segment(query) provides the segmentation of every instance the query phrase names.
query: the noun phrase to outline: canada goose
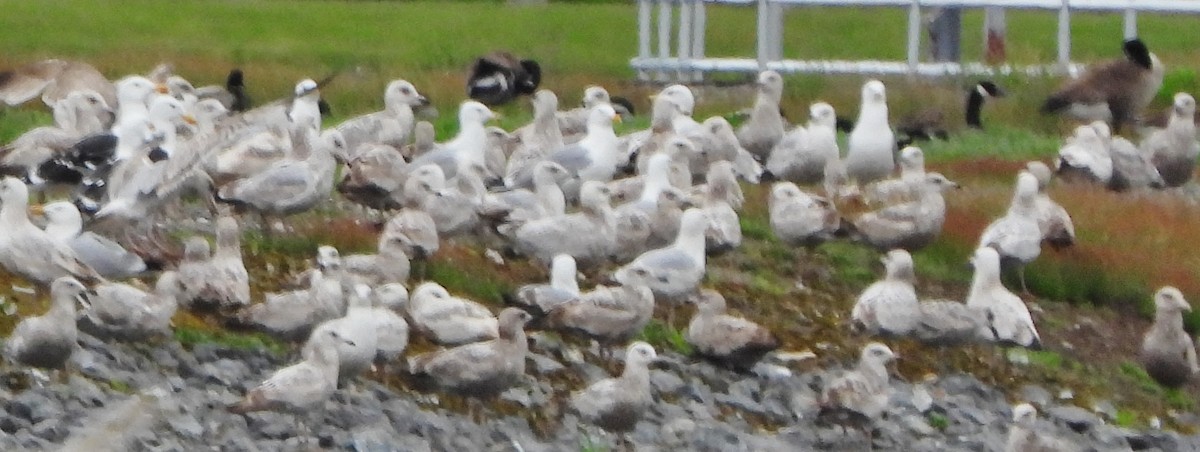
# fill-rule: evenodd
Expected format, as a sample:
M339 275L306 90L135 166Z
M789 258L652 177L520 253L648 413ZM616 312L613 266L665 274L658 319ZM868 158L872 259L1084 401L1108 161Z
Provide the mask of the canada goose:
M1153 98L1163 83L1164 68L1157 56L1150 52L1142 40L1134 38L1123 43L1125 58L1096 64L1079 77L1068 82L1056 92L1048 97L1041 107L1041 113L1065 113L1082 121L1102 120L1112 123L1114 131L1118 131L1123 124L1132 123Z
M946 139L949 135L945 124L944 112L940 109L932 108L918 111L901 118L898 122L896 128L898 137L897 146L902 148L915 141L922 140L929 140L933 138ZM967 90L965 109L965 122L968 128L982 129L981 112L985 101L990 98L1004 97L1004 91L992 81L984 80L977 83Z
M498 105L506 103L520 95L534 93L539 85L541 78L540 64L531 59L520 59L506 51L495 51L476 59L467 82L467 93L469 97L489 105Z

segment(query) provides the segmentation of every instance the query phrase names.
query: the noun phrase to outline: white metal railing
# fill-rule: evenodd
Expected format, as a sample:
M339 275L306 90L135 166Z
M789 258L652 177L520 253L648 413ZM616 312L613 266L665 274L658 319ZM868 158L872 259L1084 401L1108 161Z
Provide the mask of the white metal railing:
M1124 13L1124 38L1137 37L1137 12L1200 14L1200 0L638 0L639 39L638 54L630 63L640 79L696 81L706 72L754 72L769 69L785 72L834 73L916 74L932 76L962 74L1004 74L1013 72L1042 73L1058 71L1077 72L1081 66L1071 63L1070 15L1072 10ZM920 62L921 12L922 8L942 8L946 7L1057 10L1057 64L1050 66L1015 67L1010 65L989 66L982 63ZM782 44L784 9L801 6L904 7L908 9L906 59L902 61L854 60L805 60L785 59ZM706 3L757 7L757 37L755 58L710 58L705 56ZM675 10L678 14L674 55L671 46ZM653 16L654 9L658 11L656 28ZM650 45L656 33L657 46Z

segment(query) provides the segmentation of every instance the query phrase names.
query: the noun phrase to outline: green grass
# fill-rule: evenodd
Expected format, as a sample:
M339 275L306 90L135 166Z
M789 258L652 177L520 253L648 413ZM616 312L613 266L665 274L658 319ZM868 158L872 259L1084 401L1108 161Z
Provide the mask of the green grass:
M684 355L689 355L694 351L692 346L685 339L682 331L678 330L667 324L657 319L652 319L650 322L639 335L638 339L646 342L652 345L657 349L662 350L671 350Z
M940 431L946 429L949 425L949 419L943 414L935 412L931 412L927 417L928 424L932 427Z
M287 349L285 345L262 333L238 333L216 330L202 329L184 326L175 326L174 331L174 338L185 346L190 347L200 344L214 344L240 350L265 350L276 355L282 355Z

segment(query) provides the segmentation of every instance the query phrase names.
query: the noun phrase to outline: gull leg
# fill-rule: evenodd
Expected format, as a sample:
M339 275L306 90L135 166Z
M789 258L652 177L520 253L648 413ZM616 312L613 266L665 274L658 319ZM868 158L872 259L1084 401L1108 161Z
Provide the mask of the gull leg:
M1024 295L1028 296L1032 295L1027 286L1025 278L1025 264L1018 264L1018 276L1021 286Z

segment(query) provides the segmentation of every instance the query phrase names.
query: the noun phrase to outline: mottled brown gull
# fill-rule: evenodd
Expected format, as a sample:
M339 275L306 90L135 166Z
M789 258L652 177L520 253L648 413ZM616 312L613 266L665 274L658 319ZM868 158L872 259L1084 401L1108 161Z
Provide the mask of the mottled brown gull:
M840 218L835 206L825 198L806 193L791 182L779 182L772 186L770 198L768 200L769 220L773 232L782 242L795 246L814 246L832 238L840 223Z
M599 181L588 181L583 184L580 194L580 211L558 216L552 216L529 222L521 226L515 231L513 243L516 250L546 265L550 263L555 255L562 254L572 255L580 267L589 267L607 261L615 246L616 236L616 219L609 200L608 189Z
M806 126L798 126L788 131L771 152L770 157L766 160L765 169L776 179L808 184L820 182L823 178L825 167L828 161L840 158L837 136L835 111L831 105L819 101L810 106L810 117Z
M1156 311L1154 323L1144 336L1140 356L1140 360L1149 375L1163 386L1174 388L1184 385L1200 370L1193 341L1190 335L1183 329L1183 312L1191 312L1191 307L1178 289L1168 286L1160 289L1154 296Z
M881 180L867 185L863 190L864 200L870 204L882 203L886 205L913 199L919 196L919 191L925 182L926 176L923 151L919 148L914 146L907 146L899 152L899 161L900 175L895 178Z
M56 59L47 59L31 63L0 73L0 100L10 106L22 104L40 95L43 102L48 106L52 106L72 92L84 89L89 89L100 93L109 105L116 105L117 100L115 88L97 69L85 62Z
M89 305L78 314L78 324L81 329L96 337L113 337L125 339L140 339L157 336L161 337L171 334L171 320L178 307L177 297L183 289L177 271L165 271L160 274L153 290L149 292L129 284L117 283L107 283L98 285L93 289L95 294L89 297Z
M697 305L697 309L684 334L685 340L694 347L697 354L741 371L748 371L766 354L778 348L781 344L780 340L767 328L746 319L726 314L726 299L717 291L705 288L689 300Z
M273 335L289 340L303 340L309 337L314 326L319 323L342 315L345 308L345 302L340 274L341 268L341 261L336 249L329 246L320 246L318 250L318 270L309 273L308 287L300 290L265 294L263 302L249 306L240 315L241 320L247 324L254 325Z
M492 339L498 336L498 320L486 307L474 301L450 295L445 288L435 282L427 282L420 285L413 291L408 307L408 312L413 328L436 343L453 345Z
M642 286L597 286L597 287L551 309L547 314L546 324L552 328L581 334L600 343L600 353L603 358L608 354L608 346L629 340L640 333L649 322L654 312L654 297L649 288Z
M392 146L381 144L364 144L357 149L355 158L347 162L342 178L337 187L338 192L352 202L374 209L392 209L400 207L400 195L408 176L408 166L400 152Z
M854 226L852 236L881 250L889 250L895 248L903 248L909 250L916 250L929 245L939 237L945 220L946 208L943 192L959 186L939 173L931 172L926 174L924 183L920 188L915 199L887 206L863 214L850 223Z
M563 136L555 116L558 105L557 96L550 90L539 90L532 98L534 118L532 123L519 129L515 133L520 138L520 143L510 157L506 165L504 177L505 185L509 187L523 187L532 182L532 171L535 164L543 160L549 153L564 147Z
M842 425L843 429L847 426L855 426L867 433L867 443L871 443L872 424L886 409L892 390L890 385L887 364L898 357L886 345L876 342L872 342L863 347L857 368L846 372L825 386L819 401L821 409L817 416L818 423Z
M358 151L359 145L366 143L383 144L398 148L407 143L414 124L414 108L427 105L429 101L407 80L395 80L388 83L384 91L384 110L350 118L335 127L345 138L347 144L346 149L352 152ZM351 154L345 160L351 160L358 156Z
M342 262L345 273L352 282L366 284L371 287L389 283L404 283L408 281L410 270L410 263L408 255L405 251L406 245L405 239L397 230L385 228L377 240L377 254L358 254L342 256Z
M11 360L22 365L51 369L63 369L77 347L76 341L77 335L75 316L76 303L86 303L83 298L87 289L79 281L69 277L61 277L54 280L51 286L51 305L49 310L41 316L28 316L19 322L4 343L4 354Z
M915 275L911 254L902 249L896 249L888 252L881 260L885 267L885 278L867 287L859 296L851 312L851 319L858 326L872 334L897 335L906 335L916 327L920 319L918 300L914 287Z
M733 170L731 161L718 161L711 164L707 174L706 183L693 189L693 203L706 212L710 222L706 234L706 249L709 254L724 252L738 248L742 242L742 233L739 216L736 210L741 207L744 197Z
M1002 344L1013 344L1033 348L1041 348L1040 338L1028 309L1023 300L1004 287L1000 280L1000 257L994 248L983 247L976 250L971 261L975 269L969 293L966 302L967 306L980 312L985 322L982 326L981 336Z
M416 356L409 359L409 369L414 375L427 376L438 386L471 399L471 417L476 418L478 399L492 397L518 383L525 374L525 364L528 347L524 326L531 318L529 314L517 308L507 308L500 313L500 333L498 338L482 342L478 342Z
M738 141L744 148L752 153L760 160L766 160L773 149L783 136L785 124L780 112L780 103L783 92L783 77L777 72L768 70L759 73L757 80L757 88L758 92L748 120L737 131Z
M632 431L645 412L653 403L648 366L657 359L657 354L651 345L638 341L629 345L625 354L625 367L621 375L596 381L583 390L576 392L571 396L570 405L586 421L602 428L610 433L623 434Z

